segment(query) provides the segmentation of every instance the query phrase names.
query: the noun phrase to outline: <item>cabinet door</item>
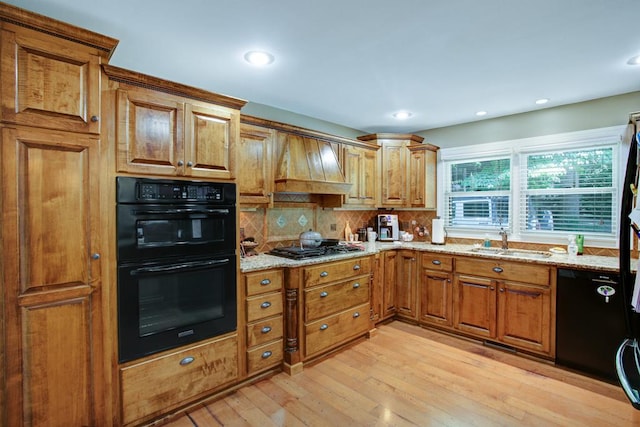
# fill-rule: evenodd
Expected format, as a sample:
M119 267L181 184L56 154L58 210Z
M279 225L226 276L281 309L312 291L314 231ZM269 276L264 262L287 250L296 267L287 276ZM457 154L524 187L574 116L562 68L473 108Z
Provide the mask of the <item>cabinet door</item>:
M405 206L407 197L407 183L406 179L407 173L407 150L405 141L386 141L382 144L381 151L382 163L381 180L382 184L381 193L382 191L381 204L384 206Z
M451 326L453 323L452 312L453 314L453 299L451 274L426 269L422 269L420 285L420 320L427 323L443 326Z
M13 123L86 133L100 133L100 58L95 49L25 28L4 23L1 38L2 93L2 120Z
M184 108L182 103L162 95L154 91L142 89L118 89L117 94L117 168L119 172L139 173L172 176L184 174L184 153L183 142Z
M398 252L396 291L396 303L398 315L408 318L417 320L417 300L416 295L417 269L416 254L412 251L403 250Z
M382 286L383 290L383 318L387 318L396 314L396 299L395 295L396 291L397 271L397 251L388 251L383 253L383 257L381 261L383 264L383 282Z
M273 184L272 165L273 131L269 129L243 124L240 129L240 136L238 148L238 157L237 180L239 192L240 203L269 204L271 197Z
M100 253L100 207L98 157L100 140L79 134L5 128L2 132L2 179L3 183L2 238L3 275L6 345L5 350L7 397L6 402L8 425L58 426L100 425L104 420L104 388L107 380L104 376L105 350L102 343Z
M495 281L479 277L458 275L457 274L455 282L455 297L454 324L457 329L480 337L489 338L495 338L496 334L496 302Z
M347 146L345 149L345 177L346 181L353 184L349 192L345 197L345 204L353 206L375 206L376 202L376 163L377 165L376 151L357 147Z
M549 354L550 350L551 312L551 292L549 287L528 285L510 282L498 282L498 338L505 343L542 353Z
M430 146L415 148L410 151L409 170L409 203L412 207L416 207L428 209L436 209L436 180L437 176L436 174L437 152Z
M207 105L199 105L186 104L184 160L186 168L185 174L193 177L219 179L235 179L235 142L239 137L239 115L236 111L227 108Z

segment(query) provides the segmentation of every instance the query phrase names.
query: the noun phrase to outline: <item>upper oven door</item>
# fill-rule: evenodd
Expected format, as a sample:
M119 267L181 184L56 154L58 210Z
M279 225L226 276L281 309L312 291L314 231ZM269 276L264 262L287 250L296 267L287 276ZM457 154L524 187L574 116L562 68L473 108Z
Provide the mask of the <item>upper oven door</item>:
M219 253L234 253L236 244L235 206L215 206L200 204L175 204L170 205L148 204L119 204L117 208L118 258L119 263L137 260L212 254Z

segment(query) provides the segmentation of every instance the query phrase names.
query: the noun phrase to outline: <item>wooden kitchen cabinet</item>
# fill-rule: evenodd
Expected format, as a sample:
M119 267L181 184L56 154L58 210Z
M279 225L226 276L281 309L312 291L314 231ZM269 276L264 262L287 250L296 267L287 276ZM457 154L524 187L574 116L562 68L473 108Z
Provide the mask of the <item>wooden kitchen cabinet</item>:
M409 154L409 196L408 203L411 207L429 209L434 211L437 207L436 200L437 190L437 174L436 170L437 164L437 153L438 147L430 144L411 144L408 146Z
M507 262L475 258L460 257L456 259L456 271L454 287L454 327L462 332L549 357L554 356L552 317L552 305L555 298L555 277L552 267L527 263Z
M312 265L305 267L291 268L287 270L286 287L285 330L285 369L295 372L299 371L303 363L319 357L334 350L350 341L363 336L371 330L370 309L370 291L374 261L372 255Z
M178 351L170 352L121 367L120 372L123 405L122 412L122 422L125 426L137 425L211 393L213 391L233 382L238 377L238 352L237 333L202 342ZM153 378L153 386L150 385L149 378Z
M236 178L236 145L239 138L239 110L246 102L212 93L111 66L103 66L104 71L112 82L117 83L116 96L116 118L117 172L231 180Z
M417 283L418 271L417 252L409 250L399 250L397 252L395 294L396 314L400 317L410 320L418 320L417 305L418 307L417 292Z
M2 183L0 224L2 260L2 285L0 300L0 425L15 426L111 425L112 415L110 379L112 366L110 338L104 322L109 290L103 281L105 268L102 257L109 237L103 223L101 176L105 170L101 162L100 113L100 64L107 61L116 45L115 40L1 3L0 8L0 61L2 69L0 174Z
M238 167L237 180L240 204L249 204L268 205L272 202L273 184L272 155L275 130L243 123L240 126L240 137L238 145Z
M377 202L377 156L378 146L364 147L345 145L344 152L344 168L346 181L353 184L348 194L345 195L343 207L367 207L372 208L376 206Z
M453 324L453 283L452 279L453 261L453 257L448 255L424 253L421 257L419 288L420 313L419 318L421 323L450 328Z
M380 207L397 208L415 208L436 209L436 160L438 147L430 144L423 144L423 138L416 135L383 133L360 136L359 140L367 142L376 142L380 147L378 161L379 205Z
M382 285L382 316L381 320L384 320L394 316L397 312L396 299L396 293L397 271L398 256L397 251L393 250L394 251L386 251L382 253L381 260L383 264Z

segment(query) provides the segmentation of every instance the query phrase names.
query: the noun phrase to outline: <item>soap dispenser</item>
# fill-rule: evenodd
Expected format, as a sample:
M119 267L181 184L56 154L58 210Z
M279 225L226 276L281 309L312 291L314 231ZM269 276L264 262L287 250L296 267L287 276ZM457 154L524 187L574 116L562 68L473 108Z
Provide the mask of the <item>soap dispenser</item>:
M575 258L578 252L578 247L576 243L576 236L571 234L568 238L569 242L567 248L567 250L569 258Z

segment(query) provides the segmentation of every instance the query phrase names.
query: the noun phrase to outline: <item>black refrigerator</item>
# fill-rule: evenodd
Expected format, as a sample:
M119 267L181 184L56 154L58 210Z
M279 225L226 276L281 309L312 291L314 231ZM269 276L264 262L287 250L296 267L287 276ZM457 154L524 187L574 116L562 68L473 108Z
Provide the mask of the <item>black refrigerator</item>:
M640 314L633 309L632 301L636 276L631 267L630 251L632 238L640 237L640 224L636 224L628 217L634 208L634 201L638 186L638 145L640 138L640 130L637 125L637 120L632 120L631 124L634 128L632 134L622 194L619 241L619 255L620 279L624 302L624 314L626 330L626 337L622 342L617 350L615 363L618 379L624 391L634 408L640 409L640 335L639 320Z

